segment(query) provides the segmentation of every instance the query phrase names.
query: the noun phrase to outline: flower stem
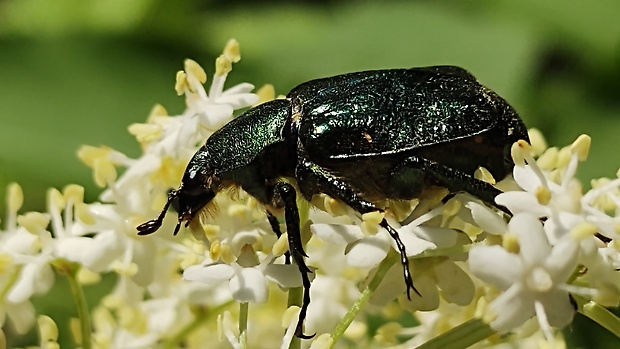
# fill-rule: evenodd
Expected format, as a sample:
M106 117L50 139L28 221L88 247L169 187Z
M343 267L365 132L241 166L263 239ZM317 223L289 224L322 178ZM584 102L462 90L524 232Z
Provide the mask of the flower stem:
M83 349L92 349L92 327L90 313L83 289L77 278L77 274L79 270L80 266L73 263L61 263L66 267L61 270L57 264L56 266L57 270L62 274L66 275L69 282L70 287L75 303L78 315L80 326L80 336L79 341Z
M368 302L389 269L394 264L399 260L399 255L393 250L391 250L386 257L380 264L375 274L367 286L362 293L361 297L355 302L351 308L340 321L336 326L331 335L332 339L331 347L333 347L366 304Z
M421 345L416 349L455 349L466 348L487 338L496 333L489 325L480 319L472 319L461 324Z
M239 334L243 333L247 331L248 318L249 308L249 303L245 302L244 303L240 303L239 322Z
M584 315L591 319L615 335L620 338L620 319L612 313L602 306L597 303L593 301L589 301L582 297L576 295L572 295L578 305L578 311Z

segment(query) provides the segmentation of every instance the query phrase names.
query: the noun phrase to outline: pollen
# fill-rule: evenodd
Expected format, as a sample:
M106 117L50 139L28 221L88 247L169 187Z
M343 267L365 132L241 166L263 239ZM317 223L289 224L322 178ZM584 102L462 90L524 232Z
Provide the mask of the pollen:
M51 207L60 208L65 206L66 204L65 197L58 190L54 188L50 188L47 193L47 199L48 203Z
M190 90L189 89L189 86L187 80L187 75L184 71L180 70L181 71L178 71L176 75L175 90L179 96L183 95L186 89Z
M157 119L169 116L167 111L163 105L159 104L155 104L152 108L147 119L147 123L154 123Z
M116 169L110 160L106 159L99 159L94 162L93 171L95 182L99 187L105 187L107 183L112 183L116 180L117 176Z
M557 167L559 151L558 147L550 147L537 159L537 163L540 168L549 171L554 169Z
M17 220L19 225L23 226L26 230L34 234L41 230L44 230L48 225L50 221L50 217L42 213L36 212L30 212L23 215L17 216Z
M10 183L7 188L7 207L9 212L15 213L22 207L24 198L22 189L20 185L16 183Z
M83 202L84 198L84 187L81 186L76 184L71 184L66 186L63 190L63 194L66 200L70 202L76 203L80 203Z
M217 238L219 234L221 229L219 225L208 224L204 224L203 226L203 230L205 235L209 240L213 241Z
M216 59L216 70L215 74L218 76L223 76L229 73L232 69L232 61L222 54L221 56Z
M568 147L564 147L559 151L558 155L557 168L565 168L569 165L570 159L572 155L571 149Z
M484 167L478 167L474 173L474 177L477 179L493 185L496 184L496 181L491 173Z
M117 260L117 261L113 262L111 266L114 271L120 275L125 276L132 276L136 275L138 271L138 267L136 263L126 263Z
M442 211L442 215L445 217L450 217L454 216L459 212L462 207L462 205L460 201L456 200L450 200L443 206Z
M48 316L44 315L40 315L37 320L40 336L41 342L46 343L52 342L56 342L58 338L58 328L56 324L53 319Z
M525 160L529 151L531 147L525 140L520 140L516 142L511 146L511 155L515 165L520 166L525 166Z
M222 244L220 248L220 257L223 262L227 263L231 263L235 261L237 259L232 250L231 246L227 244Z
M511 253L518 254L520 250L520 246L519 242L518 237L516 234L508 233L504 234L502 242L502 247L506 250Z
M189 76L193 77L203 84L207 82L207 76L204 70L198 63L191 59L186 59L184 62L185 73Z
M576 225L576 226L571 229L570 234L572 237L578 240L582 240L589 237L593 236L598 232L598 228L593 224L589 222L583 222Z
M550 202L551 198L551 192L548 188L544 187L541 186L536 189L535 196L538 202L542 205L546 205Z
M239 62L241 57L240 54L240 46L237 40L235 39L230 39L227 43L222 54L232 62L235 63Z
M577 154L579 161L583 162L583 161L587 160L591 144L591 137L582 133L571 145L571 151L576 154Z
M287 233L283 233L278 239L272 248L272 254L277 257L281 256L288 251L289 248L288 243L288 237Z
M97 160L104 158L108 158L113 149L106 147L96 147L85 145L81 146L77 153L79 159L88 166L92 168Z
M154 124L134 123L129 126L128 129L129 133L136 137L137 141L140 143L149 143L160 139L163 133L163 129L161 125Z
M91 225L95 224L95 220L90 211L88 205L82 202L79 202L75 204L75 214L78 219L85 224L90 225Z
M545 139L540 130L534 128L528 129L528 136L530 140L530 143L532 147L532 152L534 156L539 156L545 152L548 147L547 143Z
M216 261L220 259L221 257L221 244L219 240L215 240L211 242L211 245L209 249L209 256L212 260Z
M258 96L258 100L255 105L258 105L275 99L275 90L273 85L269 84L265 84L255 92Z

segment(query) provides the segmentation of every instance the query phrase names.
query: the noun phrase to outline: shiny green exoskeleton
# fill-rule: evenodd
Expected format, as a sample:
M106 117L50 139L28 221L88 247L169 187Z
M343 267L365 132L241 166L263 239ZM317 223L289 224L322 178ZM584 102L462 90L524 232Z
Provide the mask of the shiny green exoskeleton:
M458 67L438 66L421 68L368 71L348 74L306 82L293 89L286 98L265 103L249 110L213 134L190 161L179 189L170 192L167 204L158 217L139 226L138 230L141 235L153 233L159 228L170 204L178 199L178 222L175 235L183 221L187 225L202 208L208 205L218 192L227 187L240 187L265 205L267 216L275 233L280 235L278 221L270 210L283 208L289 241L289 252L301 271L304 287L304 298L296 334L305 339L302 327L308 305L310 284L301 237L295 185L308 201L316 194L323 193L342 201L360 213L383 210L378 203L386 199L413 199L430 186L447 187L451 192L466 191L493 205L499 191L492 186L473 177L474 171L481 166L489 170L495 178L501 179L511 171L514 165L510 156L510 146L519 139L528 140L526 127L512 107L503 99L480 83L468 72ZM406 251L396 231L384 220L379 224L388 231L399 247L408 297L414 288L408 266Z

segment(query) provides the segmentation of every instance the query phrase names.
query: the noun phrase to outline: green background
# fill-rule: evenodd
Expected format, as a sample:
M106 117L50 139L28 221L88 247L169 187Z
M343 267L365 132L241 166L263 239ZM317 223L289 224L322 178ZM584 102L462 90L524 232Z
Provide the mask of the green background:
M314 78L358 70L448 64L464 67L505 98L519 111L528 126L540 128L551 145L564 146L585 132L594 138L589 161L578 170L587 187L589 178L614 175L620 163L617 141L620 125L620 1L615 0L375 1L248 1L130 0L0 0L0 198L8 182L17 181L23 186L26 198L23 211L44 209L45 189L75 183L86 186L87 201L95 201L100 190L93 185L90 170L77 159L76 150L83 144L109 146L136 157L140 148L127 131L128 124L144 121L154 103L162 103L171 114L181 113L185 101L174 92L174 78L187 56L199 62L211 76L214 62L229 38L236 38L241 45L242 61L234 66L228 86L245 80L258 86L272 82L278 94L284 94L295 85ZM578 327L566 331L574 345L592 348L605 341L604 333Z

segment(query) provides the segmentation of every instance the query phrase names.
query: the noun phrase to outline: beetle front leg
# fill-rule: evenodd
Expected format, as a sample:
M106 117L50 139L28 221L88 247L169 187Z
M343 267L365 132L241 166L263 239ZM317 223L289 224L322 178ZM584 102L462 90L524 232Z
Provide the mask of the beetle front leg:
M307 339L314 337L314 334L309 336L303 333L303 323L306 317L308 307L310 303L310 289L311 283L308 274L313 272L307 266L304 259L307 255L304 250L301 237L299 213L296 200L296 192L293 186L288 183L282 182L276 184L274 191L280 198L284 204L285 214L285 221L287 229L289 247L289 251L293 259L298 267L302 277L304 292L302 305L300 310L299 319L296 328L295 335L300 338Z
M303 194L311 198L313 191L326 193L329 195L342 201L361 214L378 211L384 211L370 202L360 197L357 191L344 181L323 168L306 160L302 160L298 166L296 172L296 176L300 182L309 183L316 183L318 187L314 187L300 183L300 187L310 189ZM384 217L380 223L381 227L387 230L391 237L396 243L400 256L406 288L407 297L411 300L411 290L422 296L416 288L415 288L409 268L409 261L405 246L396 230L388 224L387 220Z

